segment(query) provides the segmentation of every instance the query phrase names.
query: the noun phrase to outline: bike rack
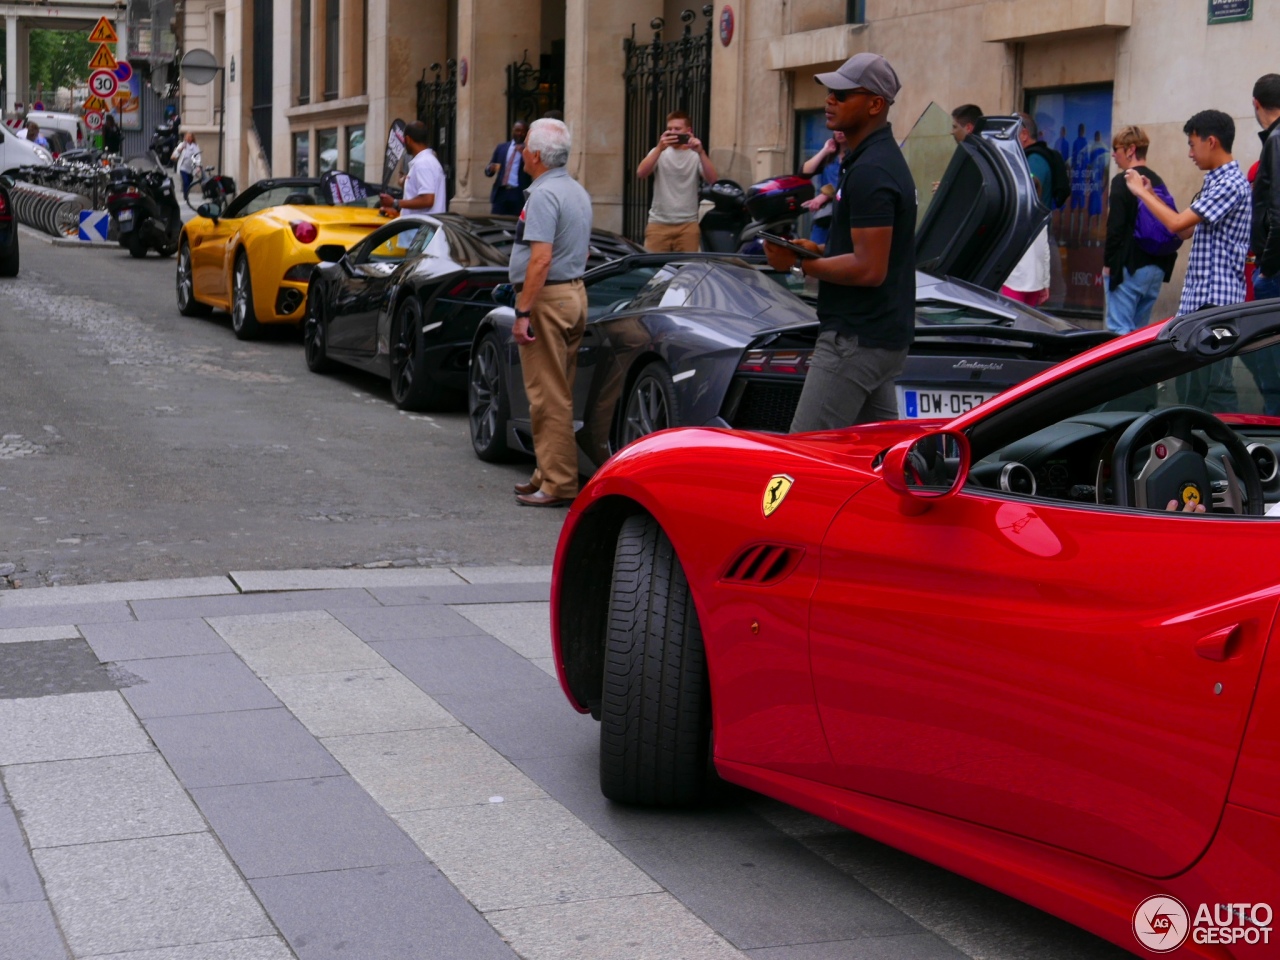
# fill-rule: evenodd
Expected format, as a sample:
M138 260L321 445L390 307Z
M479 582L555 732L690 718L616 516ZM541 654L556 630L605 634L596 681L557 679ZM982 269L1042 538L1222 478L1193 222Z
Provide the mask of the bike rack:
M20 222L26 225L60 237L77 236L80 228L80 211L91 208L89 200L83 193L70 192L21 180L15 182L10 192L15 212Z

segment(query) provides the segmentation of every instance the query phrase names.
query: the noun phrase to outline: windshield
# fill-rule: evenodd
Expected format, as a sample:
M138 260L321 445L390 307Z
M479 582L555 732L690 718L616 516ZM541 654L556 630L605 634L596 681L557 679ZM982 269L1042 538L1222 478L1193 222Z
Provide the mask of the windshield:
M302 205L333 206L329 192L316 180L273 184L256 192L256 188L251 188L235 200L224 215L228 217L241 217L250 215L275 206L286 205ZM342 204L350 207L377 208L379 201L378 193L369 188L372 192L369 196Z
M903 153L917 188L918 205L917 228L921 224L933 199L936 188L947 168L956 149L957 144L951 133L951 115L936 103L931 102L918 119L901 145Z

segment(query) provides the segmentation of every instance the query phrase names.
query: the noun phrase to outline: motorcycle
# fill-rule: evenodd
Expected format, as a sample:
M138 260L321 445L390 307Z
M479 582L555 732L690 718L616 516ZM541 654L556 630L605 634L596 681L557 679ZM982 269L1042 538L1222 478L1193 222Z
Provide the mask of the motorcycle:
M745 190L736 181L723 179L701 186L699 197L712 202L713 208L699 220L703 251L751 254L763 254L763 247L758 235L768 233L791 239L795 224L804 211L802 203L813 198L815 191L809 178L801 176L782 176L754 184Z
M163 165L168 166L173 166L172 154L181 140L180 125L180 119L176 114L164 123L155 126L152 138L148 149L157 155Z
M177 251L182 224L181 213L171 178L153 153L151 159L136 158L121 166L111 170L107 196L107 208L116 225L118 241L134 258L143 258L151 248L163 257L171 256Z

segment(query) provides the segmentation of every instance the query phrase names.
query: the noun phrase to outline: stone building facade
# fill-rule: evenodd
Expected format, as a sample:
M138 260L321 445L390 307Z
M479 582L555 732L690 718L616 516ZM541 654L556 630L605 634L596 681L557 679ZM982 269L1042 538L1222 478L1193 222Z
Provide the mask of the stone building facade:
M187 29L223 30L222 47L212 35L182 46L205 46L236 62L226 93L228 170L246 183L261 174L315 173L329 162L348 169L364 160L366 177L377 180L389 122L417 116L419 81L452 63L457 77L452 210L486 212L491 181L482 175L494 146L506 136L508 66L520 62L563 64L563 113L576 138L571 170L591 191L599 226L621 229L625 178L633 176L625 157L624 37L650 38L654 17L667 40L679 36L686 7L695 31L712 22L710 129L701 130L720 174L747 183L793 169L807 139L812 142L823 95L810 76L862 50L880 52L892 61L904 83L892 113L901 136L932 101L945 109L972 101L994 114L1032 107L1056 127L1087 125L1088 156L1121 125L1140 123L1153 137L1149 163L1164 175L1181 206L1192 198L1201 178L1187 158L1182 125L1193 112L1214 106L1238 120L1237 155L1246 170L1259 153L1249 93L1255 77L1280 68L1267 40L1280 30L1280 7L1257 2L1248 21L1209 23L1207 0L737 0L707 4L676 0L186 0ZM1078 307L1096 310L1102 297L1096 272L1101 253L1063 254L1063 267ZM1085 199L1079 215L1078 252L1096 245L1097 222ZM200 97L214 96L210 88L189 88L184 115L194 121ZM1108 155L1091 174L1094 184L1109 178Z

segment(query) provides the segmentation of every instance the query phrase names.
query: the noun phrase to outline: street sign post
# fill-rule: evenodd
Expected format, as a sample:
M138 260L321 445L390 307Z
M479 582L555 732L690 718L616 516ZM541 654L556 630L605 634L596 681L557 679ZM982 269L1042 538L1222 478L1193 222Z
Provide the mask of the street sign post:
M90 60L88 65L91 70L109 70L114 71L117 66L117 61L112 52L106 44L99 44L96 51Z
M92 95L85 100L83 106L83 110L87 112L92 111L104 112L110 108L103 98Z
M118 37L113 25L110 20L104 16L99 18L89 35L89 42L100 44L114 44L118 42Z
M88 85L92 94L103 99L113 98L119 88L119 81L114 71L103 69L94 71L89 78Z
M118 60L115 72L116 77L120 84L128 83L134 73L130 63L125 60Z
M85 112L84 119L86 125L91 131L96 132L101 129L104 123L104 117L102 112L95 110Z

